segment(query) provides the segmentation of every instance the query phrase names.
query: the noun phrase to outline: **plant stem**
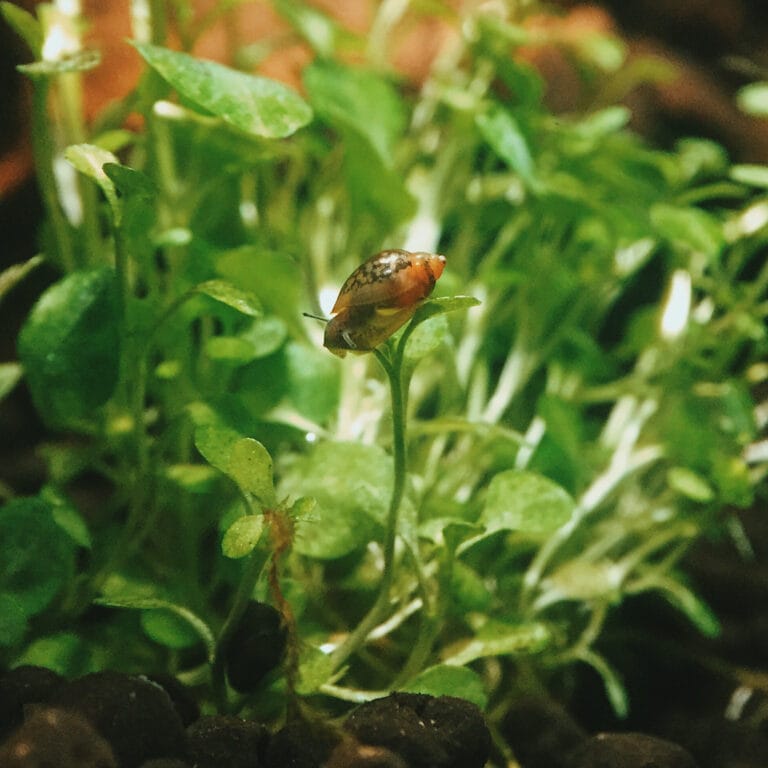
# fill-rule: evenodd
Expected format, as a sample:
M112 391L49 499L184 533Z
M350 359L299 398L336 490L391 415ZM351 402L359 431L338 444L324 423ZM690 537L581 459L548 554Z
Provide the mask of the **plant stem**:
M224 655L234 632L250 600L264 564L262 554L258 549L254 549L249 557L240 580L235 598L223 626L216 643L212 672L213 688L220 712L226 712L228 708L227 703L227 690L224 665Z
M387 516L384 550L384 563L382 577L377 598L370 610L346 639L331 655L334 670L339 669L350 656L363 644L373 628L379 624L385 616L389 600L389 595L393 580L398 520L406 479L406 420L407 389L403 366L405 346L414 326L412 322L406 328L393 351L393 342L388 342L384 351L377 349L373 351L386 374L390 385L391 406L393 430L393 489Z

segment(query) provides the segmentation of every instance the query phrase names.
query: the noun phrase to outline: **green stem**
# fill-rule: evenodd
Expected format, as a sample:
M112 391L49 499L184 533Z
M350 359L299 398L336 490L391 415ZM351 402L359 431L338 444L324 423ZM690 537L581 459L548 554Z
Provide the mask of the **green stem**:
M214 693L218 702L220 712L225 713L228 708L224 658L228 645L249 602L264 565L263 555L257 548L250 555L243 571L235 598L217 640L212 669L212 676Z
M66 272L73 271L76 265L75 261L72 229L66 219L59 202L57 187L53 170L54 152L54 144L50 130L50 122L48 114L48 97L50 88L46 79L41 78L35 81L33 92L32 121L32 128L31 132L37 178L41 193L53 231L52 241L56 243L58 264Z
M407 326L395 348L389 341L384 350L375 349L374 353L385 372L389 381L390 389L393 432L393 489L387 516L384 550L384 563L382 577L377 598L370 610L346 639L331 655L334 669L339 669L351 655L362 646L372 629L385 618L389 602L389 595L394 578L394 566L399 512L405 488L406 474L406 423L407 387L403 363L405 347L414 326L412 322Z

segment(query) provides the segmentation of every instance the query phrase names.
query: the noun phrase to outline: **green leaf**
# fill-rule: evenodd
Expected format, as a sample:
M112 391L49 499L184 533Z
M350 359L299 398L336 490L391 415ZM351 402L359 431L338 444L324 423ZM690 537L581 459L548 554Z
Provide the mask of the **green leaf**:
M413 365L423 358L438 351L441 347L445 347L450 343L451 339L447 318L443 315L437 315L419 324L411 334L406 347L405 356L408 363Z
M234 365L243 365L249 362L255 358L253 347L249 342L239 337L227 336L215 336L206 340L205 345L205 353L210 359Z
M486 112L476 116L475 121L482 136L498 156L507 163L509 167L518 173L523 180L530 184L534 179L534 161L526 138L513 115L501 107L493 106Z
M243 290L224 280L210 280L196 285L193 291L206 295L213 299L234 309L245 316L258 317L262 314L259 300L249 291Z
M92 144L78 144L67 147L64 153L65 159L73 165L76 169L96 182L103 192L112 211L114 221L117 227L121 224L122 211L114 183L104 170L106 164L118 165L118 160L113 153Z
M292 134L311 120L313 112L300 96L283 84L268 78L243 73L213 62L200 60L186 54L145 43L133 42L135 46L146 62L183 96L205 110L245 133L265 138L283 138Z
M91 656L92 650L88 645L87 641L78 635L68 632L59 632L36 639L30 643L16 660L16 664L23 665L42 666L66 676L73 678L95 670L91 665Z
M246 341L253 347L253 358L263 358L277 351L283 344L287 337L287 329L285 323L279 318L271 315L255 320L248 329L240 333L240 338Z
M50 508L44 501L38 498L25 497L12 500L0 508L0 592L14 599L25 616L33 616L43 611L72 576L74 565L74 556L72 544L68 537L63 536L60 528L53 519Z
M455 560L451 574L450 590L456 605L459 611L483 611L488 609L493 597L479 574L460 560Z
M222 540L222 552L226 557L236 559L249 555L257 545L263 532L264 526L264 515L245 515L237 519L229 526Z
M703 503L711 501L715 498L715 492L705 479L693 471L685 467L676 466L678 467L671 467L667 472L667 481L670 487L687 497L695 501Z
M204 644L206 648L209 662L213 661L215 650L215 638L207 623L191 610L168 600L140 595L136 596L130 594L122 595L116 593L106 597L94 599L94 604L110 607L140 610L166 610L183 620L196 634Z
M481 629L476 636L464 642L459 650L444 660L445 664L453 666L463 666L483 657L529 654L537 653L545 649L552 641L551 632L545 624L536 622L516 625L512 625L489 621Z
M339 40L345 32L334 19L315 8L295 0L273 0L274 7L277 11L307 42L314 51L322 58L331 58Z
M768 166L753 164L736 164L729 167L729 176L733 180L751 187L763 189L768 188Z
M417 309L411 322L413 325L417 325L431 318L441 314L467 309L481 304L480 300L469 296L457 295L458 296L432 298L425 302Z
M97 50L80 50L70 55L54 60L44 60L22 65L18 65L17 69L30 77L50 77L68 73L89 71L99 66L101 62L101 53Z
M158 191L154 181L144 173L130 167L114 162L103 162L102 169L122 197L136 196L148 200L154 199Z
M687 207L680 207L659 203L652 207L650 213L652 223L660 235L670 241L710 256L716 255L724 245L724 239L721 225L713 216L701 210Z
M10 291L17 284L33 270L44 262L43 256L35 256L22 263L11 265L0 273L0 303Z
M176 650L192 647L201 641L200 636L185 618L167 609L149 609L141 612L140 622L143 630L150 639L163 646Z
M325 423L337 411L339 400L341 371L336 361L323 351L315 347L290 341L285 348L286 369L287 373L286 392L291 402L300 414L317 423Z
M6 397L14 388L21 379L23 374L23 368L17 363L0 363L0 400Z
M741 89L737 95L737 103L740 109L748 114L758 117L768 117L768 82L762 81L749 84Z
M607 661L604 657L590 650L580 652L579 657L595 669L602 678L609 701L617 717L624 719L629 711L629 703L626 690L622 681L618 674Z
M117 383L120 357L120 336L118 330L117 292L114 273L110 268L88 271L74 272L45 291L33 308L19 335L18 350L35 405L45 420L54 425L92 416L94 409L108 401Z
M335 672L335 661L330 655L323 652L318 648L306 644L302 649L299 670L299 677L296 688L297 693L304 696L313 694L323 685L332 682L343 673L343 671Z
M0 615L3 619L0 622L0 647L7 647L15 645L22 641L27 631L28 627L27 617L25 612L14 597L9 594L0 594Z
M283 253L278 253L248 245L222 253L217 260L217 272L231 282L256 296L265 309L271 314L280 318L298 334L303 334L303 328L299 321L302 286L300 267L293 259Z
M520 531L533 534L547 534L555 530L568 521L574 512L575 504L570 495L561 487L547 478L531 472L518 470L507 470L496 475L490 482L481 519L490 531L507 530Z
M207 461L222 472L228 474L230 458L234 444L244 436L229 427L213 424L200 424L195 428L194 439L196 448Z
M280 495L312 496L317 502L308 519L297 521L297 532L294 550L300 554L322 559L332 559L341 557L368 544L384 524L392 489L392 460L379 446L340 442L323 442L287 471L280 487Z
M398 93L389 82L376 73L326 60L317 60L303 71L303 82L311 104L321 118L336 128L350 130L367 141L387 168L391 166L395 143L402 135L406 125L405 112Z
M41 54L43 42L43 32L39 21L30 13L15 3L7 2L0 2L0 13L8 24L25 43L34 57L39 58Z
M251 494L266 507L273 507L277 501L273 482L272 459L265 447L255 439L249 438L243 438L233 443L227 466L226 473L236 482L243 492Z
M40 498L50 505L52 516L57 525L71 538L74 543L81 547L88 549L92 548L92 539L85 520L69 499L54 487L49 485L43 488L40 493Z
M482 678L474 671L465 667L453 666L442 664L427 668L399 690L415 693L421 693L436 696L449 696L462 698L473 703L481 709L485 709L488 703L488 697Z
M201 464L174 464L167 467L164 474L171 481L191 493L205 493L211 490L216 477L219 476L215 469L209 466Z

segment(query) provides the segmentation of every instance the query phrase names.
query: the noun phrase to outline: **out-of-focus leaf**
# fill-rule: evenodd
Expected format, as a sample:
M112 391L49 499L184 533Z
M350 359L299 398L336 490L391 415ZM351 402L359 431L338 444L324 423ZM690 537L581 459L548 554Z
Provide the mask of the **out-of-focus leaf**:
M575 507L573 499L563 488L547 478L528 471L508 470L495 475L489 486L481 519L486 525L489 531L504 530L512 530L535 534L549 533L560 527L570 519Z
M20 333L18 349L35 404L45 419L54 425L88 416L111 396L118 379L120 352L120 337L118 329L117 291L113 269L106 268L89 271L74 272L45 291L33 308Z
M745 113L758 117L768 117L768 82L760 81L745 86L737 93L737 104Z
M182 95L207 111L246 133L267 138L283 138L292 134L311 120L312 111L300 96L284 84L268 78L243 73L213 62L200 60L186 54L145 43L133 43L148 64L154 69Z
M43 32L40 23L33 15L15 3L5 2L0 2L0 13L8 24L25 43L34 57L40 57L43 43Z
M486 708L488 701L488 696L482 678L474 671L465 667L445 665L435 665L424 670L399 690L436 696L451 696L465 699L473 703L481 709Z

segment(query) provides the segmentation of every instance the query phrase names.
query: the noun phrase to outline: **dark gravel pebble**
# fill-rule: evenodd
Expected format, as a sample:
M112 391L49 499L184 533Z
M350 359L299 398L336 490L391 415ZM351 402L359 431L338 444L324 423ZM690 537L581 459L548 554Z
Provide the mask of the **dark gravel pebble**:
M45 703L56 689L64 682L64 678L52 670L41 667L29 665L22 665L6 672L0 678L0 740L22 723L24 718L24 707L30 704Z
M190 690L172 675L164 673L157 673L146 676L149 680L161 686L166 692L170 698L185 728L197 720L200 716L200 710L197 702Z
M358 742L349 735L345 735L332 752L322 768L409 768L406 762L398 755L384 747L365 745Z
M118 768L111 747L84 716L74 712L37 705L24 722L0 748L0 767L5 768Z
M411 768L482 768L488 757L491 742L490 735L481 712L476 706L462 699L448 696L434 697L424 694L396 693L361 705L348 717L344 728L363 744L385 747L401 756Z
M169 696L163 688L144 677L136 677L116 672L106 671L86 675L61 686L51 698L50 705L81 712L111 745L121 768L137 768L148 759L163 757L186 758L186 740L181 720Z
M641 733L603 733L591 737L585 741L572 752L566 763L567 768L698 768L698 764L684 748L672 742Z
M268 735L267 729L261 723L228 716L207 716L199 719L187 729L187 733L190 762L197 768L257 768L263 764L263 756Z
M229 683L237 692L246 693L255 691L268 673L280 664L285 651L287 634L279 612L270 605L252 600L247 606L224 652L225 668Z
M503 721L501 728L502 733L523 768L558 768L564 764L566 756L587 739L587 735L568 713L554 700L543 697L531 696L518 699L513 703Z
M340 740L340 735L335 731L323 723L315 723L303 721L289 722L269 739L265 762L266 768L318 768L325 765L326 761Z
M768 728L756 726L750 722L732 721L718 715L711 715L692 719L685 719L681 717L668 728L668 736L687 748L696 759L702 768L766 768L768 764Z

